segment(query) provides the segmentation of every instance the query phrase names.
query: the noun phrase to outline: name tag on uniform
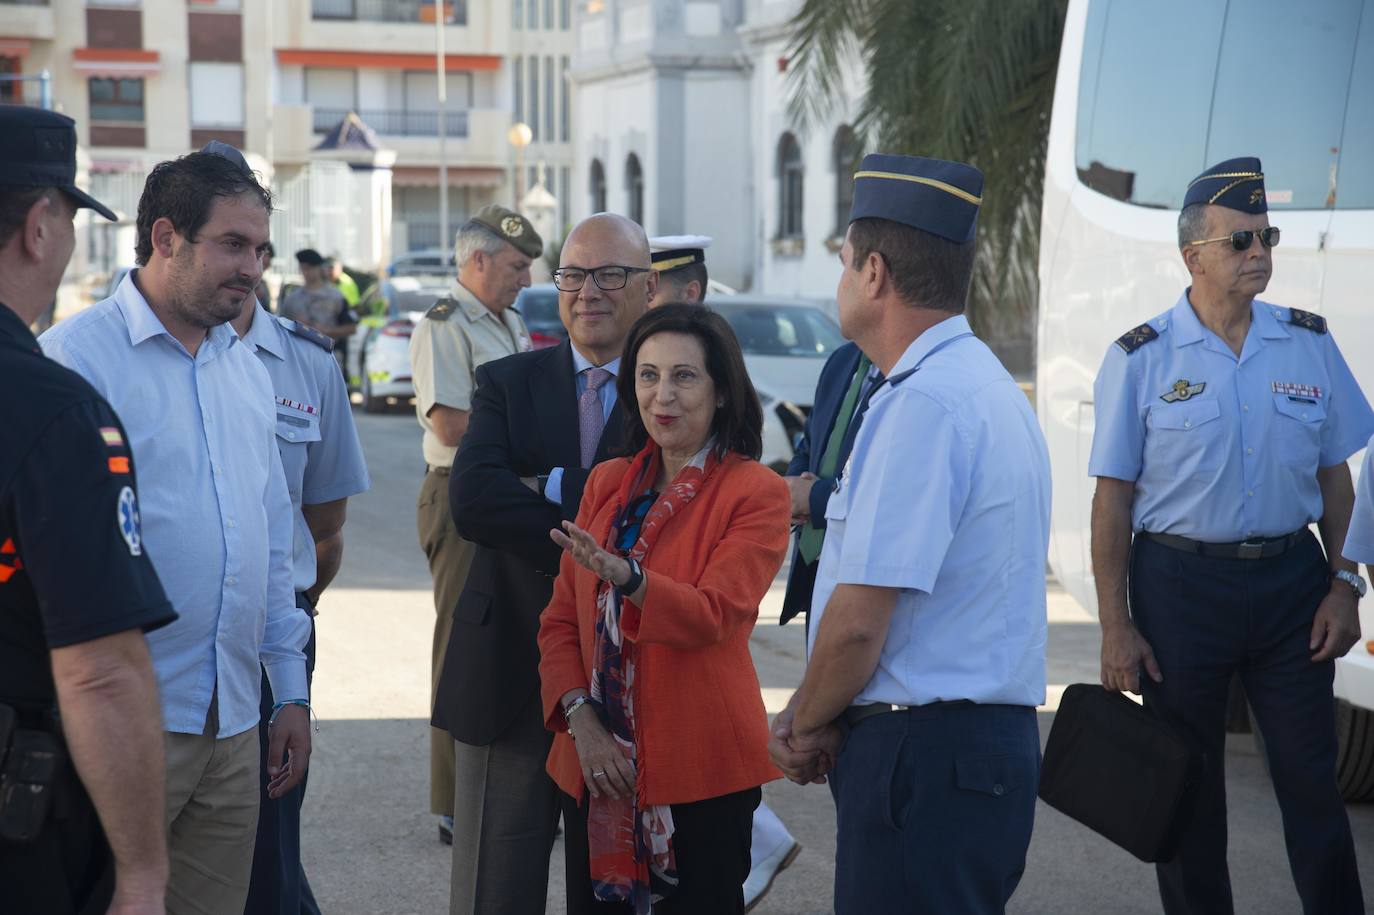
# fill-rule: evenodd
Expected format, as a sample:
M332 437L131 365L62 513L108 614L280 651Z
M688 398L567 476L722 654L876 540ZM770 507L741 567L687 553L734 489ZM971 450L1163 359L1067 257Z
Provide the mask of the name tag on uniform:
M1322 396L1321 388L1312 385L1274 381L1272 385L1272 391L1277 394L1283 394L1293 398L1298 398L1311 401L1319 400Z

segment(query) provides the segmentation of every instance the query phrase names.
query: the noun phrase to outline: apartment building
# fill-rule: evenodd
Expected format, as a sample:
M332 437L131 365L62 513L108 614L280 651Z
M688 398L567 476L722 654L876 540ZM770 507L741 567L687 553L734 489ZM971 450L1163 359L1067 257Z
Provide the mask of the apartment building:
M91 223L71 272L109 271L132 258L132 222L146 174L155 163L220 139L244 149L251 163L272 179L283 207L272 228L283 249L306 242L372 268L396 252L440 244L439 209L440 157L436 18L442 19L446 54L444 121L450 228L491 201L512 204L538 180L566 198L572 161L569 69L572 52L571 0L262 0L0 0L0 75L21 75L26 80L0 82L0 103L48 104L76 119L92 191L127 218L118 228ZM523 151L509 144L507 130L520 118L529 123L532 141Z

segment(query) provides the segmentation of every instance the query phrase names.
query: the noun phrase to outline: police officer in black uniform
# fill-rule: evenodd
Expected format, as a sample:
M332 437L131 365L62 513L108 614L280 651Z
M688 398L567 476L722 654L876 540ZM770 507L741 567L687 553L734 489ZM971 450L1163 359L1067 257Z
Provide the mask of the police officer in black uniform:
M74 186L76 137L73 120L55 113L20 107L0 107L0 390L7 392L0 435L0 909L7 913L163 913L167 873L161 720L155 679L143 633L176 618L141 543L134 468L123 427L107 403L79 376L44 357L28 326L52 301L75 243L73 221L77 207L90 207L111 220L115 215Z

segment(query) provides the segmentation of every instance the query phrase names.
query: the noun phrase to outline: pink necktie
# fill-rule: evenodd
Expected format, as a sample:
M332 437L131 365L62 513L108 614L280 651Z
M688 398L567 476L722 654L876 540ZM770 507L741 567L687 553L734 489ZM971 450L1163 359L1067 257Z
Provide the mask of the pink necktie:
M579 426L581 450L581 465L583 469L592 467L594 457L605 423L605 419L599 391L613 376L607 369L592 367L584 371L587 384L579 399Z

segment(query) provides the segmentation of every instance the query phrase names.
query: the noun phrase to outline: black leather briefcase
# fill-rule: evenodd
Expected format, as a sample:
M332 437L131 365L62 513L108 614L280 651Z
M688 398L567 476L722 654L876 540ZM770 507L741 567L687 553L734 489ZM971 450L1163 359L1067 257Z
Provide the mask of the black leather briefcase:
M1171 727L1120 693L1108 691L1096 684L1073 684L1065 690L1044 753L1039 794L1042 800L1147 862L1169 861L1176 847L1178 831L1190 805L1190 787L1196 781L1202 758Z

